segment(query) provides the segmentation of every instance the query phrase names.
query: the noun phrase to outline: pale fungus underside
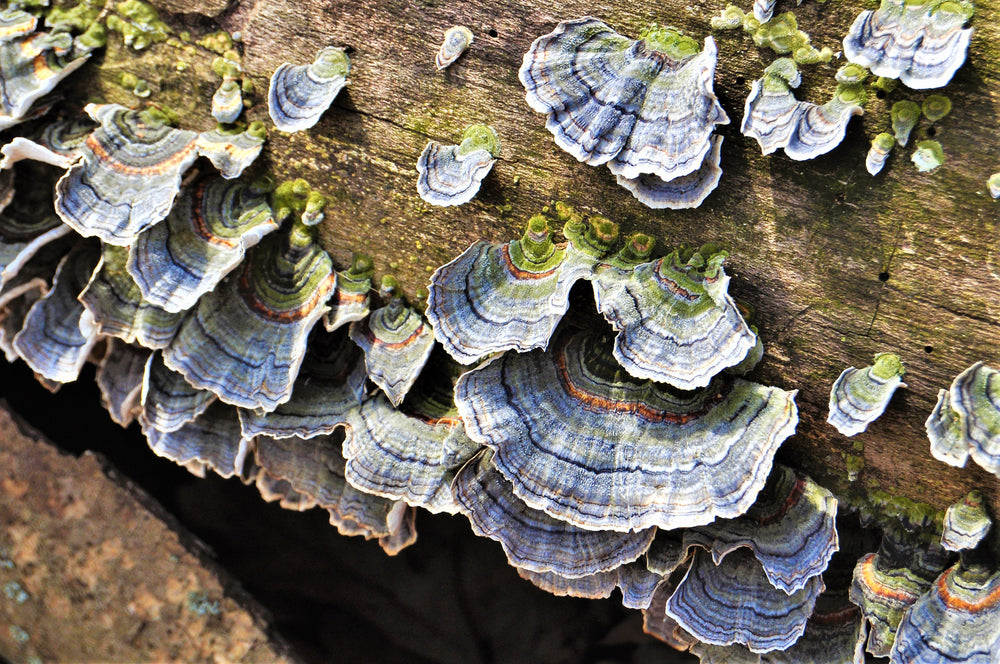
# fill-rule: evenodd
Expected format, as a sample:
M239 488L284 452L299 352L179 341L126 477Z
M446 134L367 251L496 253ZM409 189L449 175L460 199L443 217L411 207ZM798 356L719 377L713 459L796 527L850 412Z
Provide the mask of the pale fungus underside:
M946 514L941 542L964 553L958 565L931 538L935 520L887 532L880 550L857 564L850 605L823 591L826 567L838 545L836 497L802 474L772 462L799 422L796 392L738 378L764 357L763 376L781 385L818 384L793 364L818 365L815 355L791 353L799 314L778 325L799 280L782 277L795 220L763 215L751 235L764 250L715 221L743 193L720 192L701 214L651 212L584 169L572 173L595 192L586 217L559 203L530 219L522 239L502 243L510 224L503 206L510 173L541 157L544 131L520 101L511 66L492 112L434 121L433 129L415 129L390 106L363 120L378 136L386 119L412 133L381 166L404 202L396 209L367 184L344 197L338 167L361 157L328 149L362 144L355 122L379 101L370 54L361 50L351 97L328 112L351 67L343 48L323 48L313 64L275 70L268 103L274 126L286 132L319 127L298 137L276 136L267 163L250 166L264 148L265 124L206 127L210 114L227 122L265 117L251 90L280 55L255 51L261 39L245 16L247 60L226 53L222 87L213 81L197 120L151 104L140 113L111 103L86 107L98 126L66 117L5 141L0 213L0 342L9 358L26 360L50 389L74 379L94 349L103 349L97 376L105 405L119 424L138 419L152 449L195 472L237 476L289 509L321 507L341 533L376 538L390 555L415 542L417 509L466 514L475 533L498 540L521 576L552 593L604 598L618 587L626 607L643 609L651 632L707 661L818 661L817 641L857 660L862 639L873 654L925 661L932 651L969 663L997 655L998 580L989 519L972 497ZM735 69L709 36L702 46L679 29L651 26L633 41L588 18L562 22L549 35L515 41L528 101L564 150L591 165L607 164L620 183L649 208L696 208L720 182L721 137L713 131L729 119L713 88L717 59L728 87ZM376 199L403 218L411 211L413 162L429 133L448 137L480 117L496 123L514 151L462 218L422 207L433 230L438 218L461 220L442 237L419 230L411 264L432 244L437 266L471 243L470 248L431 276L425 320L416 290L427 278L388 257L377 225L336 247L329 239L349 228L348 199L366 220ZM864 101L863 68L841 67L833 100L819 107L793 98L801 77L792 59L772 63L747 99L743 133L793 159L810 159L839 145ZM952 74L965 58L967 8L954 3L904 12L902 33L892 23L887 0L854 39L871 58L867 33L878 35L888 59L908 60L904 83ZM1000 476L995 371L977 364L957 378L927 423L932 455L955 465L973 460ZM903 367L876 359L876 367L840 377L830 401L855 430L881 413ZM423 188L474 196L487 169L471 185L450 171L429 181L430 165L480 157L492 167L500 149L495 130L474 124L459 145L424 152L417 169ZM591 211L604 207L631 230L669 228L672 242L703 223L727 238L741 276L734 285L753 307L734 302L719 245L654 253L652 236L633 233L617 255L618 225ZM135 48L167 48L169 27L125 1L106 23ZM830 478L837 463L812 411L804 433L787 448L796 460L812 445L823 452L804 464ZM819 62L784 14L752 31L762 45L793 44L796 62ZM301 172L294 154L332 178L273 185L240 174ZM0 14L0 41L30 40L36 26L10 12ZM873 140L867 168L877 173L894 141L909 135L893 116L894 132ZM63 31L41 40L51 51L46 67L75 68ZM543 178L525 173L524 201L538 202L541 179L568 180L562 162ZM950 113L948 98L931 95L916 109L934 123ZM464 83L446 72L414 94L418 100ZM896 40L908 30L921 32L924 44L901 55ZM399 271L405 287L389 277L373 299L370 280L388 267ZM777 342L769 354L747 321L757 307L764 336ZM580 279L591 281L595 301L569 294ZM771 297L749 286L757 279L789 290ZM477 80L475 49L457 69ZM357 253L347 269L344 256L370 243L378 261ZM53 191L51 178L30 175L50 168L66 172ZM866 514L863 496L848 491L846 503ZM738 168L733 187L759 191ZM183 178L198 156L208 157L222 177L205 164ZM832 165L802 170L795 187ZM129 94L143 100L150 89L129 82ZM879 264L888 283L895 249ZM744 143L731 149L760 164ZM826 205L839 224L852 218ZM374 174L354 164L362 184ZM0 53L4 86L11 71ZM684 27L704 34L706 21ZM781 157L774 172L791 174Z

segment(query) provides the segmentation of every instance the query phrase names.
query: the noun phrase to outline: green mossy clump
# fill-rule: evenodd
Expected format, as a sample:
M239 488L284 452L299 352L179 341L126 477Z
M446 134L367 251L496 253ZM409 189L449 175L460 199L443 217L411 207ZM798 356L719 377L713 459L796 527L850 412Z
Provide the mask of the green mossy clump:
M122 36L124 44L138 51L149 47L154 43L166 42L171 29L160 20L154 8L141 0L126 0L117 4L115 8L116 12L107 17L106 21L108 30L119 32Z
M757 47L768 48L778 54L790 54L793 60L800 64L813 64L831 61L834 52L828 46L818 50L812 45L809 35L798 28L797 20L792 12L785 12L774 17L769 21L762 23L754 17L752 13L745 13L736 5L728 5L719 15L711 19L712 28L718 30L728 30L740 27L751 36Z

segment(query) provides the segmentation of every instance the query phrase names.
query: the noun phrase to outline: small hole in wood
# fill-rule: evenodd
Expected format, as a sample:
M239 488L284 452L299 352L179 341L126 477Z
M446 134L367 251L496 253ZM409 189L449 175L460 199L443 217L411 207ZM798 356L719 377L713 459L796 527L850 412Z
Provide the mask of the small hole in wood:
M923 349L925 353L929 354L933 352L933 346L929 345L925 345Z
M889 280L890 276L888 272L884 271L879 273L878 278L881 282L886 282Z
M350 55L354 54L356 50L353 46L343 46L343 50L345 54Z
M494 29L490 29L489 28L488 33L490 37L498 37L498 31Z
M936 134L936 129L933 127L929 127L926 132L929 137L934 137Z
M736 84L740 86L744 85L745 83L745 78L742 76L738 76L736 79Z
M883 90L876 90L875 96L879 99L884 99L886 96L886 92Z

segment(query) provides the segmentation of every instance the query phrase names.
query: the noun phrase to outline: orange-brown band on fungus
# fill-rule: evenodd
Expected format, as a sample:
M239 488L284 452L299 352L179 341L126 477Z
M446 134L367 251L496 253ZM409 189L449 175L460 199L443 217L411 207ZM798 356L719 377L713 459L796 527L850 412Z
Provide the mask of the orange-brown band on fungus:
M510 273L516 278L522 280L535 280L547 278L556 272L560 266L558 265L546 271L538 272L525 271L517 267L512 260L509 251L509 244L501 246L501 258L506 269Z
M166 160L155 165L146 167L138 167L130 166L119 161L106 151L94 133L86 139L86 144L94 153L99 160L112 170L118 173L131 176L143 176L158 175L176 167L187 159L188 155L196 149L195 142L191 141L185 148L179 151Z
M409 346L416 339L426 334L425 330L425 326L422 321L415 330L406 338L396 342L385 342L376 338L369 325L366 324L364 334L365 338L374 345L391 350L395 350Z
M806 484L805 480L800 477L796 477L796 481L789 495L784 502L774 513L755 519L756 522L761 525L768 525L776 522L782 518L799 500L803 495L805 490Z
M323 279L314 289L308 300L297 307L284 311L276 311L271 308L257 296L250 275L253 266L252 262L248 261L242 271L238 283L238 290L250 308L263 319L279 323L289 323L306 318L313 311L324 303L328 296L329 290L333 288L335 281L334 272Z
M977 613L992 608L1000 603L1000 584L984 597L972 602L962 599L951 592L947 585L947 579L956 573L957 568L953 568L940 576L936 582L937 592L946 606L969 613Z
M907 604L911 604L917 600L918 595L911 592L893 587L878 580L875 571L875 553L869 553L862 560L860 570L862 579L867 586L871 588L879 596L886 597Z

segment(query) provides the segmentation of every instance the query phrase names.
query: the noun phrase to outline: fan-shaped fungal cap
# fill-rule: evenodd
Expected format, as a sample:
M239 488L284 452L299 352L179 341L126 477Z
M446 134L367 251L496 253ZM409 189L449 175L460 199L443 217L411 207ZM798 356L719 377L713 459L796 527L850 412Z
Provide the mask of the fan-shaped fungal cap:
M720 167L722 136L714 135L710 138L712 147L705 156L700 167L694 172L666 181L653 174L645 174L633 179L624 178L620 175L616 176L617 182L631 192L635 198L648 207L655 209L685 209L698 207L718 185L723 171Z
M562 577L577 578L614 570L622 565L637 560L649 547L656 532L654 528L624 533L584 530L529 507L513 493L511 485L491 463L492 454L484 453L474 462L466 464L457 475L453 487L457 499L470 521L474 533L500 542L512 566L542 574L551 572Z
M707 244L701 251L682 256L681 249L653 262L640 264L631 272L598 267L593 283L597 308L618 332L614 348L614 356L631 375L668 383L676 388L688 390L706 386L715 374L742 361L755 344L756 337L746 324L727 292L729 278L722 267L727 253Z
M566 255L565 249L553 243L547 220L541 214L529 219L523 238L500 246L478 241L456 259L436 270L432 275L429 290L427 316L434 330L434 334L448 353L462 364L470 364L485 355L513 349L522 352L546 346L556 326L568 309L568 295L574 280L567 282L562 270Z
M196 143L199 154L209 159L225 178L230 179L238 178L249 165L258 157L267 138L266 130L262 122L256 121L250 124L244 132L234 133L218 129L199 133Z
M1000 198L1000 173L994 173L987 179L987 185L991 196L995 199Z
M918 536L908 535L900 528L889 528L884 535L878 553L868 554L860 559L855 568L850 593L850 600L859 607L870 626L866 651L878 657L889 656L897 628L905 610L929 589L934 580L948 563L947 553L935 542L920 541Z
M228 276L216 289L202 296L193 314L186 319L173 343L163 352L166 365L181 373L195 386L215 392L223 401L245 408L271 410L290 398L293 384L303 358L309 332L326 310L324 304L333 291L335 279L330 258L314 241L310 229L294 223L288 232L271 235L255 248L241 270Z
M362 536L367 539L376 538L389 555L393 555L416 540L413 509L401 501L393 501L357 490L346 481L344 475L345 461L341 454L340 439L329 436L320 436L306 441L295 437L276 440L262 435L256 442L256 460L263 470L274 477L286 480L293 489L309 497L330 513L330 521L343 536Z
M939 577L929 592L920 597L906 613L899 627L891 655L892 661L919 664L935 664L940 662L976 664L988 664L1000 660L1000 573L979 567L966 568L961 564L956 564Z
M931 122L935 122L945 117L950 113L952 106L950 99L943 95L935 94L929 96L922 102L921 107L924 116Z
M73 39L69 33L49 33L41 32L28 34L24 31L30 23L29 19L19 19L14 14L24 15L16 10L7 14L10 20L0 27L0 83L4 92L0 97L0 130L6 129L28 119L32 104L40 98L50 92L65 78L88 60L89 54L80 54L74 59L67 58L73 50Z
M430 355L434 342L434 335L421 314L404 304L400 297L392 296L387 305L372 312L368 318L350 324L350 336L365 352L365 365L369 378L384 391L395 407L399 405L413 384Z
M474 40L474 36L471 30L464 26L459 25L450 27L445 31L444 40L435 58L437 69L441 70L449 66L455 61L467 50Z
M175 336L183 318L182 313L171 313L142 299L142 292L125 268L128 257L128 249L108 244L103 246L101 260L79 298L92 313L100 333L120 338L127 343L135 343L151 349L164 349Z
M460 510L451 492L450 485L456 471L472 457L479 447L469 439L451 401L451 389L444 389L441 394L429 394L425 383L423 394L413 391L403 405L403 410L396 410L384 394L377 394L347 413L349 429L342 451L347 461L345 473L348 482L362 491L397 500L403 500L409 505L426 508L433 513L445 512L455 513Z
M462 375L456 387L456 402L471 438L496 450L495 464L527 505L585 529L625 531L643 529L654 525L668 529L706 524L717 517L730 518L746 512L764 483L778 445L793 432L798 419L792 393L722 376L706 390L679 395L650 383L627 379L603 342L580 334L561 338L550 351L503 355L489 364Z
M181 176L197 157L195 132L174 129L153 119L120 106L91 104L86 107L87 113L101 124L80 148L81 159L57 182L55 209L65 223L84 236L96 236L106 243L124 246L130 244L136 235L166 216L180 187Z
M359 348L350 341L346 332L331 334L317 326L311 334L303 363L293 387L291 398L271 412L241 409L240 416L244 436L248 438L262 434L275 438L296 436L304 439L331 432L347 424L347 413L361 404L367 377Z
M212 392L194 387L180 374L168 368L164 363L161 353L156 352L149 357L144 370L140 400L142 411L140 417L144 429L155 429L162 432L170 432L175 431L196 418L216 400L216 396Z
M956 377L948 392L940 390L937 404L926 422L926 430L931 443L931 454L940 461L959 467L964 466L969 456L984 469L1000 477L1000 372L981 363L977 363Z
M226 180L217 176L201 177L181 191L181 196L164 221L149 228L138 235L129 250L127 268L146 301L169 312L179 312L192 308L200 297L211 290L244 259L245 251L278 227L262 190L243 182Z
M564 577L552 572L540 573L517 567L518 575L546 591L558 596L568 596L595 599L608 598L616 587L620 588L622 595L622 603L627 608L644 610L649 606L658 583L662 580L661 576L646 570L641 562L623 565L612 570L574 578Z
M47 186L52 180L34 164L25 164L12 171L0 171L0 178L8 188L4 197L9 199L0 211L0 288L16 276L23 267L40 249L73 231L61 223L51 206L51 189ZM52 274L51 269L46 277Z
M894 135L884 132L879 134L872 140L871 145L866 157L866 169L873 176L879 173L883 168L891 150L895 143Z
M701 664L865 664L864 643L866 634L864 622L857 607L848 601L845 594L824 592L817 599L814 611L807 622L803 635L790 647L784 650L775 650L762 655L751 651L744 646L737 644L726 646L697 643L691 646L690 652L698 656Z
M944 155L942 147L939 142L931 140L925 140L917 144L917 148L911 156L911 160L916 166L918 171L923 172L932 172L942 165L944 161Z
M771 585L790 594L804 587L808 580L822 573L840 544L836 528L837 501L830 492L808 478L799 476L787 467L776 465L767 484L745 515L729 520L719 520L684 533L685 545L697 543L709 550L716 563L740 547L749 547L760 563Z
M236 408L216 401L193 420L170 432L163 432L151 427L143 426L150 448L158 455L169 459L187 468L194 474L204 477L205 469L210 469L226 478L239 474L246 452L247 442L242 439Z
M746 136L757 139L764 155L770 154L782 147L789 158L796 160L808 160L830 151L843 140L851 116L863 114L863 109L857 104L852 87L840 88L832 100L822 105L796 100L791 88L798 87L800 77L793 60L781 57L766 68L764 77L755 81L745 103L741 132Z
M716 125L729 122L712 89L717 53L715 42L710 36L705 39L704 49L699 52L698 43L671 28L649 27L637 41L623 37L598 20L588 17L560 23L553 32L536 39L525 56L519 74L530 107L549 116L545 124L559 146L588 165L608 164L613 174L632 179L648 172L666 181L698 170L710 148L709 138Z
M13 339L13 348L35 373L51 381L61 383L74 382L98 339L98 328L91 313L77 298L92 274L101 254L92 244L79 244L59 263L50 291L33 304L25 319L23 328Z
M842 372L833 385L830 396L827 422L832 425L845 436L853 436L864 431L868 425L883 413L896 389L900 387L906 387L901 378L906 372L897 355L890 353L880 353L875 355L875 364L861 369L850 367Z
M331 332L348 323L361 320L369 315L371 280L373 265L371 259L363 254L355 254L352 259L351 266L346 270L337 272L335 291L329 302L330 310L324 315L323 322L327 331Z
M864 11L856 18L843 42L845 55L849 61L867 67L877 76L900 79L907 86L916 89L941 88L948 83L957 69L964 63L972 29L961 29L973 12L973 4L964 0L950 0L946 2L911 0L883 0L879 9Z
M941 543L943 548L953 551L957 551L975 548L987 534L992 526L992 522L983 503L983 494L977 490L973 490L961 501L950 506L945 513Z
M339 92L346 84L346 77L350 69L350 60L342 48L328 47L319 51L313 63L309 65L292 65L287 63L280 65L271 77L268 98L268 109L270 117L278 129L285 132L296 132L310 128L316 124L321 116L329 107Z
M890 114L893 131L897 142L902 146L906 146L910 135L919 120L921 113L921 107L916 103L909 100L901 100L894 103L891 109Z
M461 205L471 200L478 192L481 182L491 170L499 153L500 144L496 131L485 125L472 125L465 131L460 145L446 145L433 141L428 142L417 163L418 178L417 187L418 193L423 200L433 205L444 206Z
M216 91L212 99L212 115L218 123L234 123L242 113L243 107L242 91L239 82L235 80L225 80Z
M31 34L37 27L37 17L19 8L10 7L0 12L0 42L7 42Z
M116 423L123 427L129 426L140 409L139 402L145 366L150 354L149 350L109 338L104 356L98 366L96 374L96 381L101 393L102 404Z
M740 549L726 556L717 567L706 552L696 551L688 572L666 604L666 612L683 628L702 641L716 645L745 644L752 652L766 652L786 649L796 642L805 630L806 622L813 610L817 597L824 587L821 577L813 576L802 589L790 594L771 586L760 565L750 552Z

